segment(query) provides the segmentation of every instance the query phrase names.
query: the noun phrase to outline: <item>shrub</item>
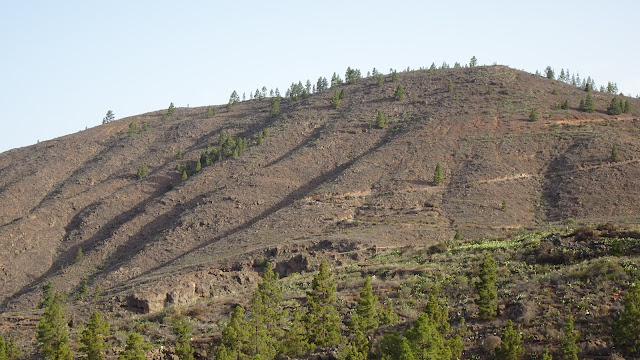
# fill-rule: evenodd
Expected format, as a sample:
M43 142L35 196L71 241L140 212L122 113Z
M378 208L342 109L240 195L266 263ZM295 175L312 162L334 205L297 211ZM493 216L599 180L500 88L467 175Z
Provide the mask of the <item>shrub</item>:
M530 121L536 121L540 118L539 117L538 113L537 113L535 108L531 110L529 117Z

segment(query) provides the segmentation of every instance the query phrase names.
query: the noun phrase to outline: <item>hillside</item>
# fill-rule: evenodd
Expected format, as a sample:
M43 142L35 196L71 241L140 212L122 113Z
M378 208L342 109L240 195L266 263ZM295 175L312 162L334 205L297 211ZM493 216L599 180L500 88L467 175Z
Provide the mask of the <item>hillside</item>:
M240 102L230 111L218 105L216 115L207 118L207 108L179 108L163 122L166 109L123 119L60 138L0 154L0 253L0 310L8 314L33 310L40 300L42 286L50 280L58 290L75 297L85 280L92 294L96 286L104 290L103 301L86 300L76 306L79 315L96 306L112 314L157 313L172 305L190 306L202 299L226 298L220 308L229 313L234 297L249 290L258 278L256 267L268 258L282 275L315 270L320 258L330 258L336 266L364 261L374 254L408 246L423 248L450 240L458 230L467 238L502 237L559 224L610 222L631 227L638 223L640 197L639 99L622 97L631 103L632 114L606 115L606 109L614 95L591 91L597 112L579 112L578 105L587 93L571 85L501 66L399 72L397 82L387 75L381 87L372 77L336 88L347 92L338 109L331 106L334 88L301 100L283 99L278 116L270 114L270 98ZM176 165L198 160L203 152L216 147L221 133L248 140L244 153L216 162L183 181ZM384 129L375 128L374 119L379 109L390 118ZM442 164L444 182L436 185L433 180L436 163ZM139 180L135 173L143 162L149 167L149 176ZM403 101L393 97L399 83L406 90ZM128 135L131 122L149 129ZM611 146L616 145L621 161L611 161ZM567 111L555 107L566 99L571 104ZM536 122L528 119L534 107L540 115ZM265 128L269 132L259 146L256 140Z

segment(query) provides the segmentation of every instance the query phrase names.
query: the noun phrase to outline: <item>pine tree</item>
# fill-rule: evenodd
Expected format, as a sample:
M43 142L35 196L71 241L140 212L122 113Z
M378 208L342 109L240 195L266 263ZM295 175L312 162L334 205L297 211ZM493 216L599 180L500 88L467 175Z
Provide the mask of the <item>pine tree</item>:
M386 325L393 324L398 321L398 315L395 313L392 302L389 301L386 306L382 307L378 313L378 320L380 325Z
M279 97L274 97L273 99L272 97L270 108L270 114L273 116L275 116L279 114L280 112L280 108L281 98Z
M396 70L392 70L391 73L391 78L392 82L394 82L398 80L398 75Z
M130 333L126 343L124 351L118 355L118 360L146 360L145 353L150 347L144 340L142 336L136 333Z
M237 355L226 347L224 343L219 345L216 349L214 359L217 360L234 360L238 359Z
M336 89L334 92L334 94L331 101L331 104L335 110L336 109L340 106L341 101L340 98L340 92Z
M403 88L401 84L399 84L396 88L395 94L394 95L397 100L402 101L404 98L405 93Z
M553 356L550 353L548 348L545 348L545 349L541 356L541 360L553 360Z
M175 109L176 109L173 103L174 102L171 102L168 108L168 113L169 115L173 115L175 113Z
M569 316L563 330L562 347L561 349L563 354L562 360L578 360L578 353L579 349L576 343L579 337L578 332L574 330L574 325L573 316L569 315Z
M451 350L447 344L445 338L439 330L435 321L430 318L428 314L422 313L418 318L415 324L407 331L406 336L413 353L417 359L451 359L452 355Z
M188 175L186 171L186 170L187 169L183 170L182 175L181 177L182 181L186 181L188 179Z
M623 111L625 113L631 114L631 108L629 100L625 100Z
M307 353L310 349L310 345L308 341L308 332L303 322L305 315L303 311L303 307L299 307L294 310L292 318L288 329L285 333L284 341L282 343L282 353L287 356L296 358Z
M382 360L413 360L420 359L415 356L408 340L396 331L385 334L381 340L379 346L379 350Z
M346 99L347 93L345 88L341 89L339 96L339 99L342 100Z
M332 88L343 83L342 79L340 77L337 73L334 72L331 79L331 86Z
M539 117L538 113L537 113L535 108L531 110L529 117L530 121L537 121Z
M322 261L318 272L313 279L310 290L307 294L307 305L308 311L305 317L304 322L309 334L309 341L314 347L317 346L323 347L337 344L340 340L340 318L336 306L336 285L331 273L329 271L327 261Z
M180 360L193 360L194 356L194 350L191 344L190 333L191 335L191 329L188 322L186 318L177 322L173 330L176 336L175 345L175 352Z
M43 296L43 300L39 303L38 308L46 308L53 302L54 296L54 290L53 285L51 281L48 282L42 286Z
M447 87L448 92L453 92L453 85L452 81L449 81Z
M114 113L110 110L108 110L105 117L103 119L102 124L105 124L110 122L114 120Z
M378 308L377 297L373 293L371 281L371 277L366 277L355 308L355 313L353 317L351 326L354 331L358 331L366 332L375 329L379 326L377 306Z
M475 56L472 56L471 61L470 59L469 67L475 67L477 64L477 60Z
M9 358L7 352L8 347L4 337L0 336L0 360L9 360Z
M438 186L442 183L444 182L443 172L441 164L438 162L436 166L434 171L433 182L434 186Z
M215 107L211 106L209 106L207 107L206 118L211 118L215 116L216 114L216 112Z
M620 160L620 159L617 148L615 144L613 144L611 148L611 161L614 162L619 162Z
M632 284L626 292L623 301L624 309L613 325L614 338L617 344L631 354L636 354L640 353L640 282L636 282Z
M137 171L137 178L140 180L146 178L148 175L148 169L146 164L144 163L142 163L139 167Z
M617 98L619 97L614 97L611 101L607 109L607 113L610 115L618 115L622 113L624 109L624 104L621 99Z
M595 105L591 96L591 94L587 94L587 96L585 100L584 101L584 106L583 111L591 113L595 112Z
M545 68L545 75L547 79L552 79L552 81L555 77L555 74L553 70L550 66L547 66L546 70Z
M106 347L105 338L109 336L109 324L105 322L99 312L94 311L91 316L85 330L81 333L79 341L82 345L80 346L79 350L87 355L87 360L103 360L105 357L104 351Z
M346 71L345 77L345 81L350 84L356 84L361 78L361 74L360 70L356 69L351 69L349 66Z
M37 339L39 343L39 347L45 358L53 360L72 360L72 354L69 346L70 340L68 327L63 303L64 299L60 293L55 293L50 303L47 307L37 327Z
M229 321L222 333L222 344L224 344L228 353L234 355L233 358L239 357L243 357L246 351L250 334L249 333L247 321L245 317L245 312L244 308L237 306L232 313Z
M378 110L377 113L375 120L375 127L379 129L383 129L387 125L389 116L385 114L380 110Z
M495 260L487 253L480 266L480 271L479 275L480 281L476 284L476 288L478 295L478 299L476 300L479 310L480 319L487 320L494 319L497 314L497 291L496 282L497 278Z
M8 360L16 360L21 359L22 355L21 351L15 343L13 339L14 338L9 338L8 342L7 343L7 347L6 352Z
M502 333L501 340L502 340L501 344L495 351L496 359L501 360L519 360L523 358L525 351L521 344L521 336L519 332L514 328L513 323L510 319Z
M249 338L249 346L248 355L259 355L264 359L273 359L278 353L280 340L284 337L282 330L284 322L284 314L282 308L282 289L278 282L278 276L274 273L272 264L267 262L262 277L262 281L258 284L258 288L254 293L251 299L249 322L250 331Z
M200 160L201 159L198 159L195 166L195 171L196 173L200 172L202 168L202 164Z
M569 109L569 102L567 98L561 105L561 109L565 110Z

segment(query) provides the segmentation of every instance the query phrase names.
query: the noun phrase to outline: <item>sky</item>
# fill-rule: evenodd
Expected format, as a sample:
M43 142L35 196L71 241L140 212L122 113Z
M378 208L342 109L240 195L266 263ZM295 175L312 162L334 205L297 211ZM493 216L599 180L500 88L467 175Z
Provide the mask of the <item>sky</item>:
M262 87L284 90L293 82L311 80L313 84L320 75L330 78L334 71L343 77L347 67L361 69L363 74L375 67L387 74L390 68L399 69L427 67L433 62L466 63L475 55L479 64L501 64L531 72L542 71L549 65L559 73L561 67L594 78L597 86L613 80L622 92L636 96L640 93L640 72L635 66L640 53L636 38L640 32L640 2L636 1L457 1L305 1L205 1L121 0L70 1L5 0L0 3L0 152L65 135L99 125L108 110L113 110L116 119L166 108L172 101L177 107L226 104L234 89L241 95Z

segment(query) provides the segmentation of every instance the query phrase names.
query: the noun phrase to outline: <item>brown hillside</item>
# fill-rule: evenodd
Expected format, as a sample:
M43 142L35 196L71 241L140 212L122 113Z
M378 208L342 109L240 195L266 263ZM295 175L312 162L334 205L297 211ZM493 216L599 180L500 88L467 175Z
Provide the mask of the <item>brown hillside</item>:
M578 103L587 93L575 87L501 66L491 66L402 73L396 83L388 75L382 88L370 77L354 85L343 85L348 95L337 110L330 106L333 88L297 102L283 99L280 116L269 115L269 99L241 102L230 113L220 106L215 117L206 119L206 108L180 108L163 124L164 110L127 118L46 142L0 154L0 252L0 297L4 310L32 308L38 301L40 285L51 280L57 288L72 295L85 278L90 288L101 285L111 302L138 311L156 311L167 305L231 291L241 282L252 278L247 266L264 254L285 261L297 247L313 254L318 251L346 252L364 248L433 243L451 238L458 228L467 236L483 236L567 219L626 222L635 220L640 206L639 100L630 98L634 115L608 116L605 111L613 95L593 91L596 113L578 112ZM215 145L221 132L246 138L250 146L241 156L218 162L183 182L175 164L197 159L209 143ZM390 116L390 124L382 130L372 126L378 109ZM443 165L445 182L438 187L433 184L433 172L437 162ZM148 124L149 130L130 137L127 133L129 123ZM149 177L139 181L134 174L142 162L149 166ZM393 98L398 83L407 91L403 102ZM256 137L262 129L270 130L262 145L256 145ZM621 161L611 162L611 145L619 149ZM556 104L569 99L570 110L556 110ZM541 115L537 122L528 121L532 107ZM179 149L184 155L183 161L174 158ZM80 247L85 257L74 261Z

